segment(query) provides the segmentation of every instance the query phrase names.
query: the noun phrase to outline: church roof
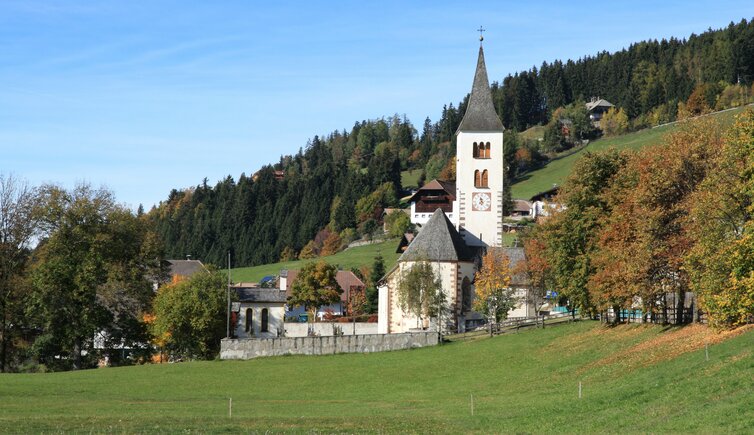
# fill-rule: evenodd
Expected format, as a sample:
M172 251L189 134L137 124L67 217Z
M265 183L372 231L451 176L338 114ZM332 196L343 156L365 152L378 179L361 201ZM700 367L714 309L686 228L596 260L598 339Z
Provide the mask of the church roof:
M484 56L483 48L480 46L477 65L471 93L466 111L462 120L458 128L457 133L463 131L469 131L484 132L491 131L496 132L505 130L495 110L489 85Z
M423 225L419 233L409 245L398 261L472 261L475 252L467 246L458 232L442 210L437 209L427 223Z

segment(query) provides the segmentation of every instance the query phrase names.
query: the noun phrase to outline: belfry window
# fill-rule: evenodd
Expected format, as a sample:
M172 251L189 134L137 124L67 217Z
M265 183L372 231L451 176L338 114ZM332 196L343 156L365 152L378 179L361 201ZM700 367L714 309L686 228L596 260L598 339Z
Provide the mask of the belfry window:
M479 158L479 146L476 141L473 144L473 158Z
M488 184L488 171L486 170L485 169L482 173L481 178L481 182L480 187L489 187Z
M484 147L484 152L482 158L490 159L490 151L491 145L488 141Z
M481 175L479 170L475 170L474 175L474 186L477 187L482 187L481 182Z

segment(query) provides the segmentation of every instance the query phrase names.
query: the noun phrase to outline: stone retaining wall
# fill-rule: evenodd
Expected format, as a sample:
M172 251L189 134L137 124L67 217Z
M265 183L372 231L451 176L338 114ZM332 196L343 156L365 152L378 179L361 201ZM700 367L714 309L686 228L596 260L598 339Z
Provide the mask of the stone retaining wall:
M341 353L361 353L399 350L438 345L438 334L434 332L417 332L415 333L358 335L344 336L298 337L287 337L263 339L222 339L221 344L221 359L248 359L266 356L291 355L297 354L306 355L321 355Z
M286 322L284 325L286 337L307 337L310 326L317 336L350 335L369 335L378 333L378 323L348 323L328 322L306 323L300 323Z

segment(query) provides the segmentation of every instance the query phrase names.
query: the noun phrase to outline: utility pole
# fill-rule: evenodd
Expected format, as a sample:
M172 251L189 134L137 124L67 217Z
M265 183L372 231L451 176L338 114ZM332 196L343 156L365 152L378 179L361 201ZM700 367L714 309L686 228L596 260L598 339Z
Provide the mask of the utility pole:
M231 254L228 250L228 282L226 295L227 297L227 304L226 308L227 318L227 323L226 338L230 338L230 312L231 304L230 300L231 278Z

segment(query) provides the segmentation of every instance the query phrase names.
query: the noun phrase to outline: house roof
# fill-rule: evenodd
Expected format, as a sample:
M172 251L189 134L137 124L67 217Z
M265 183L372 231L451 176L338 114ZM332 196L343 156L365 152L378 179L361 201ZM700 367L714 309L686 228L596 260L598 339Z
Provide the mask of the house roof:
M434 179L427 183L415 192L409 199L410 203L414 201L416 197L422 194L426 194L427 191L431 191L440 190L445 191L449 196L450 194L452 200L455 200L456 186L455 182L435 179Z
M524 200L523 200L516 199L512 201L513 203L513 211L522 212L527 212L531 210L531 202Z
M550 198L556 196L559 192L560 188L561 187L556 185L550 189L546 190L542 192L538 193L530 198L530 201L534 202L537 201L541 201L541 200Z
M438 208L433 214L426 224L422 226L421 230L398 260L399 261L472 261L475 252L467 246L461 236L442 210Z
M604 99L595 99L585 104L588 111L591 111L598 107L602 107L607 108L614 107L614 105L608 101Z
M280 289L260 288L238 287L234 286L234 289L238 295L239 301L242 302L253 302L262 303L266 302L273 303L286 303L286 292Z
M343 291L341 294L341 301L347 302L348 296L348 290L354 287L364 289L366 286L352 271L338 270L336 276L336 280L338 284ZM281 276L287 276L288 282L286 293L290 297L292 285L295 281L300 270L281 270Z
M505 254L508 258L510 263L510 271L516 271L517 267L525 258L525 253L523 248L519 247L513 247L511 248L503 248ZM529 285L530 281L527 272L519 271L511 277L511 285Z
M176 276L189 277L198 272L202 271L208 273L208 271L201 261L197 260L166 260L169 264L169 272L171 276Z
M477 65L476 69L470 97L465 113L456 133L463 131L488 132L502 132L504 129L503 125L495 110L489 85L484 56L483 48L480 46Z

